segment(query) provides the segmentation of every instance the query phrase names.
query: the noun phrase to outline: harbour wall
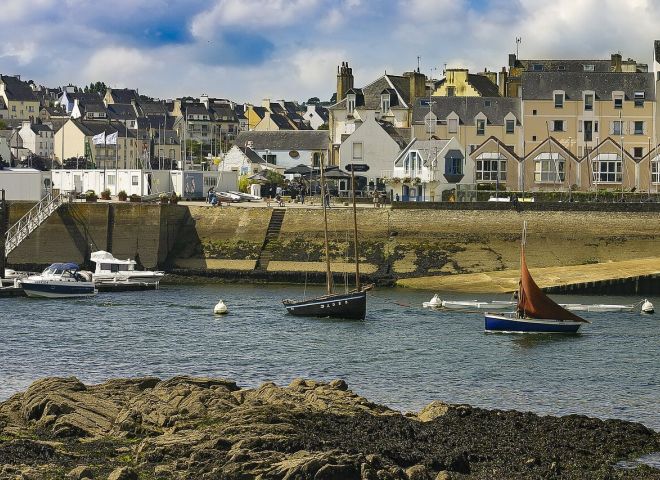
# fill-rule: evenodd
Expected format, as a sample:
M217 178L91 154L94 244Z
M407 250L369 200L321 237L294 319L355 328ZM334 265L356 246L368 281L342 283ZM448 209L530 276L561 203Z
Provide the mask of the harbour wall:
M298 281L323 281L323 212L317 208L287 208L278 232L266 240L273 208L218 207L129 203L74 203L61 208L8 256L8 266L18 269L36 269L53 261L72 261L84 263L94 249L108 250L120 258L136 258L147 268L161 268L184 275L203 275L231 280ZM371 279L385 283L398 278L518 269L520 236L523 220L528 222L527 262L532 267L584 264L657 257L660 244L660 215L655 211L540 211L488 210L363 208L358 211L362 271ZM329 209L330 250L335 270L351 272L353 259L352 210L341 207ZM11 225L32 205L14 202L9 209ZM259 261L267 251L268 262Z

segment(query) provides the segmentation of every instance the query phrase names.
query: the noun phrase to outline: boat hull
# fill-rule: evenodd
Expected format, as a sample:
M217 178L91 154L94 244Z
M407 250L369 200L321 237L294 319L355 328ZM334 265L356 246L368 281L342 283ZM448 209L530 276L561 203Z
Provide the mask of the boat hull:
M47 298L62 298L79 297L94 296L97 292L93 283L85 282L32 282L23 280L21 283L25 294L30 297Z
M366 291L362 291L344 294L336 294L319 297L302 301L284 300L283 303L289 313L298 316L339 318L363 320L366 315Z
M509 332L532 333L577 333L582 325L582 322L568 321L545 319L530 319L510 317L502 315L495 315L486 313L484 316L485 322L485 331L490 332Z

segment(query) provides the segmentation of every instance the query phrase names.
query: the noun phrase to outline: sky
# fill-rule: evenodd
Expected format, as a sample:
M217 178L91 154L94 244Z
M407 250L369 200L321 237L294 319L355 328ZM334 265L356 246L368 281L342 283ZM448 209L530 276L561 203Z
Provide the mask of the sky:
M52 87L70 84L82 86L99 80L115 88L138 88L140 93L159 98L206 95L259 104L263 98L305 101L313 95L328 101L336 87L337 66L345 60L352 66L357 88L366 85L386 72L398 74L418 68L437 79L444 67L498 70L507 65L508 54L516 51L516 37L520 37L520 58L608 58L615 52L652 66L653 40L660 39L660 0L229 0L2 0L0 7L0 74L21 74L21 78Z

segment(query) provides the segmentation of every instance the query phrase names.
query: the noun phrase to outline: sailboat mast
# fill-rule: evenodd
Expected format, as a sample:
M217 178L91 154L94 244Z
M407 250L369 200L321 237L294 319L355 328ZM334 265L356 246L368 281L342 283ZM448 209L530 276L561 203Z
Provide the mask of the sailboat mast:
M358 243L358 237L357 220L356 209L355 186L355 179L354 170L355 169L351 168L351 176L352 198L353 215L354 227L354 248L355 270L355 277L356 291L360 291L360 275L359 266Z
M321 175L321 197L323 209L324 229L324 242L326 265L326 275L327 293L332 294L332 276L330 264L328 232L326 197L326 193L327 187L325 183L323 159L322 155L320 159Z

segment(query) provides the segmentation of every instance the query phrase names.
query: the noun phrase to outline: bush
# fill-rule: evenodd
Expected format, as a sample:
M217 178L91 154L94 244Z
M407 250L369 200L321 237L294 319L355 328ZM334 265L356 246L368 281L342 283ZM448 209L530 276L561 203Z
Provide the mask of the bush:
M109 189L106 189L101 192L101 198L104 200L110 200L110 195L111 193Z
M162 194L159 196L159 200L161 204L165 204L169 203L170 197L166 194Z
M180 196L176 196L178 195L174 192L172 192L169 198L170 203L173 204L177 204L181 198Z
M98 197L95 192L94 190L89 190L85 192L85 199L89 202L93 202L97 201Z
M118 197L120 201L126 201L128 196L126 192L123 190L118 193Z
M140 196L136 194L132 194L130 197L130 201L133 202L141 202L141 198Z

